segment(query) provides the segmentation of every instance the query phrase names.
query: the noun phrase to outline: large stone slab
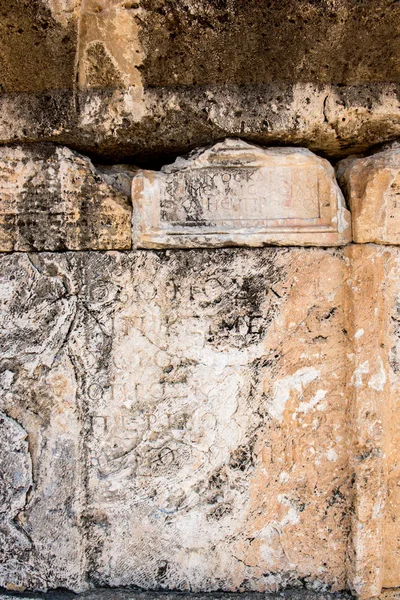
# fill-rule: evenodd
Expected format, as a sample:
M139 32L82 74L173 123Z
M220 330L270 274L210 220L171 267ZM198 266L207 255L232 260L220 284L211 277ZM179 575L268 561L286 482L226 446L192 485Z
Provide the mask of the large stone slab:
M158 0L37 0L28 4L25 0L3 2L0 26L0 143L51 141L118 160L135 155L161 155L161 165L167 153L179 154L227 136L242 136L256 143L301 145L336 156L360 150L399 135L399 42L396 34L400 19L399 8L390 0L357 2L346 0L328 5L305 0L265 3L236 0L203 3L193 0L172 0L165 6Z
M353 238L355 242L362 243L372 242L382 244L400 244L400 147L394 147L364 158L350 158L340 162L338 166L338 173L343 186L346 190L353 221Z
M0 144L49 141L72 147L83 153L113 162L133 161L143 167L154 169L195 148L218 141L226 137L237 136L251 143L303 147L336 159L352 153L368 151L371 146L400 137L400 83L375 82L350 85L278 82L249 85L227 84L193 85L150 87L133 86L121 89L105 88L55 89L25 93L1 93L0 98ZM122 78L134 76L139 71L132 62L127 74L122 72ZM96 63L88 69L83 64L83 72L98 72ZM120 55L126 50L123 45Z
M262 246L268 244L330 246L345 244L351 240L350 213L346 210L343 197L335 179L333 169L329 163L304 149L276 148L263 149L235 139L228 139L210 148L197 151L187 159L179 159L173 164L162 168L161 172L141 171L134 177L132 185L133 215L133 244L140 248L192 247L241 245L248 246Z
M123 177L127 175L122 167L119 176L111 169L96 170L89 159L64 147L58 147L52 144L38 144L34 145L0 147L0 251L13 251L42 250L127 249L131 248L130 233L131 207L128 193L124 190Z
M231 249L176 252L25 254L1 256L0 407L15 438L23 445L22 463L13 467L22 474L14 495L14 520L26 544L22 555L9 536L10 550L1 562L0 585L9 589L67 588L78 591L94 585L201 591L270 591L305 584L316 589L343 590L346 586L346 558L350 523L351 477L348 461L349 424L346 385L348 342L345 306L349 263L341 250L267 248L262 250ZM23 432L27 432L33 484L25 498L30 475ZM13 461L14 445L4 448L7 464Z

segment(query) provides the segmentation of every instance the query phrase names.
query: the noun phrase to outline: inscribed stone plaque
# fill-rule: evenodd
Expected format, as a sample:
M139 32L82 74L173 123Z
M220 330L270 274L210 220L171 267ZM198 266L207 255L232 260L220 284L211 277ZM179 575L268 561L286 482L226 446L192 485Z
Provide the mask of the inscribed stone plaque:
M180 159L158 172L142 171L134 177L132 189L133 203L133 242L136 247L147 248L216 246L233 245L260 246L268 244L289 245L340 245L350 241L350 216L344 205L342 194L335 180L333 170L329 163L305 149L279 148L263 149L238 140L229 139L206 150L197 151L187 159Z
M347 346L345 306L348 266L341 250L293 248L231 249L197 251L81 253L10 255L1 257L0 411L20 424L28 434L34 484L26 502L18 500L12 513L27 546L21 551L10 536L12 549L0 564L0 586L33 588L62 587L78 590L88 586L138 586L145 588L203 591L275 590L304 582L318 589L345 589L352 475L348 467L348 426L346 384ZM26 487L26 468L23 464L21 484Z

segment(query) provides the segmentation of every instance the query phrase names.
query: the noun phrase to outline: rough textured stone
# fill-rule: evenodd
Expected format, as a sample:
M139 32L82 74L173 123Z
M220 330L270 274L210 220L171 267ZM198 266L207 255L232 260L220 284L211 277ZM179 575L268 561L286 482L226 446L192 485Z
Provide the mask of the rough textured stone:
M82 152L104 157L115 162L133 157L142 165L151 168L170 162L176 156L197 147L215 142L230 136L240 137L249 142L267 145L280 144L304 146L332 157L342 157L352 152L362 152L375 145L400 136L400 84L377 83L348 86L306 83L272 83L246 86L231 85L185 86L157 88L91 89L77 91L51 90L44 93L7 93L0 96L0 143L43 141L51 141L74 147Z
M0 411L0 437L1 441L0 450L0 586L7 585L11 573L12 579L17 583L24 566L24 553L30 545L29 537L19 525L15 519L25 506L28 493L32 485L32 469L26 433L20 425ZM18 584L14 584L15 589Z
M80 83L105 87L119 87L136 84L136 78L127 77L129 70L139 66L144 85L152 87L159 86L225 84L256 84L274 81L358 83L372 81L398 81L400 74L400 44L395 32L400 20L400 11L397 3L390 0L366 0L356 3L346 0L329 3L317 3L310 0L271 2L261 3L256 0L224 0L205 3L195 0L170 0L167 5L159 0L142 0L138 2L118 0L38 0L28 6L22 0L3 2L1 48L3 57L0 74L5 91L65 88L72 87L75 81L74 72L79 71ZM82 61L86 67L98 71L95 79L82 78ZM138 49L139 59L134 53Z
M135 154L149 160L164 159L166 154L178 154L228 136L243 136L250 142L297 144L335 156L361 150L399 135L399 43L397 31L400 18L399 8L395 0L339 0L328 2L309 0L270 2L223 0L203 3L197 0L171 0L166 4L157 0L37 0L28 3L24 0L3 0L0 22L1 143L51 141L119 160Z
M98 172L88 159L68 149L49 144L0 148L0 251L87 249L129 249L131 245L130 236L131 207L125 179L132 177L127 168L103 168Z
M336 182L333 169L327 161L304 149L264 149L247 144L240 140L229 139L210 148L197 151L187 159L179 158L174 164L164 167L161 172L145 171L135 175L132 185L133 215L133 244L140 248L174 248L239 245L262 246L267 244L329 246L345 244L351 240L350 213L346 210L343 196Z
M75 54L78 41L78 28L79 0L37 0L30 2L23 0L3 0L0 7L1 14L0 25L0 92L15 92L40 91L56 89L67 89L73 87Z
M351 588L362 600L380 596L382 588L400 586L399 464L399 328L400 250L383 246L351 245L342 249L270 248L259 250L232 249L218 250L2 255L1 260L0 382L1 476L0 534L3 538L0 559L0 584L10 590L64 588L79 591L92 586L139 586L145 589L259 591L306 585L318 590Z
M122 589L103 589L89 591L76 595L63 591L49 592L45 595L33 594L26 595L0 594L0 600L12 600L32 598L34 600L69 600L73 599L82 600L199 600L237 600L238 596L236 594L224 593L210 593L206 594L163 592L144 592ZM352 596L347 593L339 593L317 592L305 589L293 589L282 591L278 593L263 594L255 592L241 594L241 600L351 600ZM395 596L384 595L381 600L395 600Z
M400 148L391 148L364 158L350 158L340 162L338 166L338 172L340 180L346 192L352 213L353 238L355 242L361 243L372 242L383 244L400 244Z
M37 594L22 595L0 594L0 600L26 600L30 598L34 600L69 600L73 599L82 600L237 600L238 596L235 594L223 593L212 593L204 594L186 593L186 594L170 592L142 592L130 590L117 589L101 589L88 591L77 595L63 591L49 592L44 596ZM278 593L263 594L255 592L251 593L244 593L240 595L241 600L351 600L352 596L346 593L341 593L315 592L311 590L301 589L295 589L291 590L285 590ZM395 596L384 595L381 600L395 600Z
M342 251L272 248L260 250L221 250L207 251L6 255L1 258L1 287L4 323L0 340L2 389L0 409L28 432L35 484L28 503L18 517L31 542L17 580L7 562L2 566L4 586L39 589L62 587L78 591L89 585L137 585L147 589L201 590L276 590L289 585L338 590L346 588L346 557L350 520L350 475L347 456L348 423L345 384L347 342L344 300L348 268Z
M351 467L355 476L354 499L354 510L352 514L352 537L349 576L353 591L361 598L371 598L379 595L382 588L400 586L400 576L399 459L400 422L399 415L399 379L400 333L399 325L400 249L369 245L354 245L345 249L351 265L348 283L351 292L348 298L348 334L354 345L348 355L349 363L349 397L351 409L349 416L352 423L352 441Z

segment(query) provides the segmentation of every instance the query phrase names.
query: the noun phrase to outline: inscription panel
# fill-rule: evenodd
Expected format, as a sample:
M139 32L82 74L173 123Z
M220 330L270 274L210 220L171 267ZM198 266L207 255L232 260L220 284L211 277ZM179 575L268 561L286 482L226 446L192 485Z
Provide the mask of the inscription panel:
M232 167L223 169L212 167L170 175L167 179L165 195L161 202L161 221L166 221L177 226L191 223L211 227L220 222L226 226L234 226L237 221L260 227L268 225L270 221L294 219L305 225L307 221L314 221L320 218L320 202L318 188L318 170L309 171L287 167L279 168L258 168L244 169Z
M344 586L345 578L347 488L346 451L338 439L345 436L344 352L336 350L345 343L341 293L346 267L341 258L323 250L286 250L238 251L226 250L168 254L136 253L115 258L91 255L85 266L90 317L85 318L86 333L77 352L85 385L81 391L87 414L87 448L88 545L94 580L98 585L136 585L147 589L214 590L222 586L231 590L273 590L292 581L293 573L304 574L323 585ZM337 549L317 558L310 550L321 536ZM108 275L112 280L105 293L98 293ZM321 264L320 275L315 273L315 263Z
M348 267L342 252L323 249L231 249L165 252L22 254L3 257L0 281L1 315L1 411L16 416L28 432L35 486L29 487L29 499L14 506L23 509L17 526L27 532L21 556L32 568L32 573L3 566L4 586L19 585L21 572L25 573L23 583L33 589L135 586L142 588L202 591L274 591L304 579L317 589L346 587L346 560L351 494L346 441L348 416L345 380L347 341L344 308ZM15 552L14 529L6 534ZM30 481L21 479L25 491Z
M134 243L139 247L251 245L279 244L336 245L349 241L349 215L329 164L305 149L272 149L264 150L237 140L227 140L210 149L201 151L187 160L178 159L176 163L164 168L160 173L142 172L135 176L133 183L133 201L134 205L133 228Z

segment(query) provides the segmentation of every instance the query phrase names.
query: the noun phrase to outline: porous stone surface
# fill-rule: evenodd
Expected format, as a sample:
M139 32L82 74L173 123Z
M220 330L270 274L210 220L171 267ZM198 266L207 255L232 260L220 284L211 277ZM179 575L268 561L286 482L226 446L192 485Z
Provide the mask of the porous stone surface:
M369 0L355 4L350 0L322 4L304 0L294 3L288 0L277 3L260 3L256 0L227 0L205 3L194 0L172 0L166 5L159 0L142 0L138 2L122 0L39 0L27 7L23 0L15 0L2 5L1 48L3 57L0 74L4 91L24 91L73 87L76 69L81 83L101 88L112 87L118 88L137 84L137 79L133 74L140 65L140 77L146 86L205 85L215 83L251 84L285 81L337 82L343 84L366 82L398 81L400 73L399 40L394 34L400 19L399 6L390 0Z
M126 180L132 177L131 169L123 166L96 170L89 159L67 148L47 144L0 147L0 251L108 249L129 249L131 245L131 206Z
M134 87L120 89L94 88L71 90L49 90L44 93L5 93L0 96L0 144L17 142L50 141L74 147L80 151L116 162L134 158L135 162L147 167L159 166L192 149L209 144L230 136L238 136L251 143L305 146L330 157L343 157L352 152L363 152L375 145L400 136L400 88L398 83L380 83L343 86L328 84L277 82L257 85L215 84L206 86Z
M329 246L341 245L351 241L350 214L346 208L343 196L337 184L332 166L325 160L304 149L260 148L235 139L228 139L210 148L196 151L187 159L178 158L174 164L164 167L161 172L143 171L135 175L132 185L133 217L133 245L140 248L175 248L240 245L251 246L262 246L267 244Z
M29 537L15 520L25 506L27 499L27 495L32 485L32 468L26 432L18 423L0 411L0 549L0 586L7 584L10 576L17 582L20 576L20 571L24 569L23 563L26 550L30 547Z
M33 484L26 503L17 489L14 504L27 547L17 575L7 559L2 565L2 585L10 589L68 588L77 591L93 586L139 586L146 589L253 591L274 591L284 587L306 585L318 590L343 590L347 587L346 558L350 527L351 475L348 460L348 399L345 386L348 345L345 305L348 269L343 250L269 248L260 250L231 249L221 250L114 253L15 254L1 256L1 295L2 303L0 409L28 432ZM13 447L5 446L6 460L12 460Z
M400 245L400 148L393 147L363 158L348 158L338 164L338 173L340 181L346 193L352 214L353 240L359 243L373 242L375 243Z
M399 312L400 268L400 249L393 247L355 244L345 249L351 266L348 281L350 293L347 298L348 334L353 346L348 354L348 391L350 406L349 418L351 425L350 445L352 449L350 456L350 467L354 475L352 523L352 540L349 548L350 556L348 577L354 591L361 599L379 596L384 588L400 587L400 570L399 467L398 454L400 435L399 400L400 370L399 366L400 346ZM394 591L383 595L388 598L398 597Z
M73 599L82 600L237 600L238 594L222 593L206 593L208 594L194 593L154 592L143 592L124 589L104 589L91 590L77 595L63 591L49 592L45 594L31 594L27 595L2 594L0 591L0 600L26 600L30 598L34 600L69 600ZM303 589L293 589L282 591L278 593L261 594L256 592L248 593L243 593L239 596L242 600L351 600L352 596L344 592L331 593L325 592L315 592L311 590ZM396 596L387 594L382 596L382 600L395 600Z
M399 42L397 33L400 17L399 6L392 0L339 0L319 3L312 0L270 2L222 0L207 3L196 0L173 0L166 4L157 0L37 0L28 4L23 0L3 1L0 24L1 143L51 141L119 160L135 154L151 161L188 150L233 135L241 135L251 142L269 144L278 142L306 146L333 156L361 150L399 135Z

